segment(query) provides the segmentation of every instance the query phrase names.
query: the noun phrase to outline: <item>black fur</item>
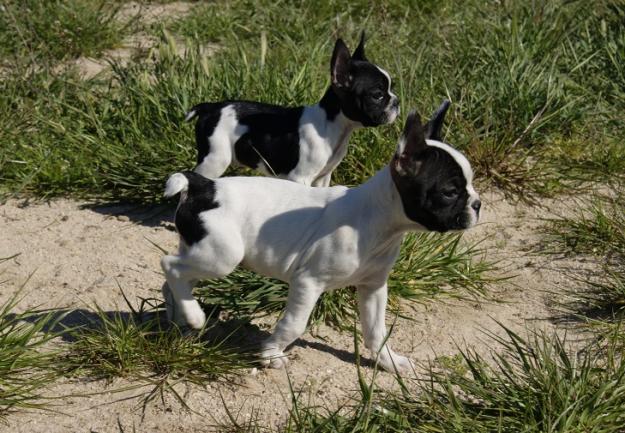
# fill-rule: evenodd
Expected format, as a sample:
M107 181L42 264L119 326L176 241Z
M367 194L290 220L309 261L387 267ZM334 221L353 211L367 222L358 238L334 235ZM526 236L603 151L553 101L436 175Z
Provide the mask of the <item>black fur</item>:
M195 128L195 132L197 151L197 163L200 164L208 154L210 151L210 139L220 119L222 108L226 106L228 102L220 102L218 103L202 103L195 106L191 109L198 117Z
M304 107L283 107L267 104L248 102L237 102L233 104L240 124L247 126L248 130L235 144L235 157L241 163L252 168L257 168L261 163L265 163L269 172L278 175L283 175L287 174L296 167L299 160L299 121Z
M334 91L331 86L326 92L321 100L319 104L321 108L323 108L326 113L326 117L329 122L332 122L341 111L340 100Z
M219 207L219 203L215 199L215 182L193 172L186 171L182 173L187 179L189 183L186 199L180 203L175 216L175 225L178 232L184 240L187 245L191 245L203 239L208 233L200 220L199 215L202 212Z
M407 117L403 138L405 143L403 152L395 157L391 165L391 173L397 190L400 195L404 211L407 217L432 231L445 232L451 230L460 230L466 228L470 222L470 216L466 210L469 197L467 190L467 181L457 161L447 152L437 147L426 145L424 130L418 114L414 113ZM446 100L433 117L436 126L435 130L440 130L448 104Z
M426 124L424 128L426 138L435 140L443 142L441 134L445 116L450 104L450 100L444 100L437 110Z
M469 196L466 189L467 183L460 166L448 153L437 147L428 146L416 159L420 166L416 175L400 175L396 172L393 173L393 180L400 195L405 213L407 217L432 231L445 232L451 230L465 229L469 221L466 209Z

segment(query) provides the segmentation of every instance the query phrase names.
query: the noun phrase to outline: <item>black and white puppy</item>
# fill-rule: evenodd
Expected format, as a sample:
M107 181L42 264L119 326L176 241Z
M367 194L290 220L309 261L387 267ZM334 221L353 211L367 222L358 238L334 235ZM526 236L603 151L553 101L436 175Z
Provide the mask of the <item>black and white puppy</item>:
M354 188L342 187L314 188L284 180L258 177L234 177L211 180L191 172L173 174L167 181L165 196L181 195L174 222L180 235L179 254L163 256L161 263L167 282L163 288L169 318L179 324L201 329L206 316L192 294L192 286L199 279L224 277L240 265L261 274L288 282L289 288L286 310L273 333L262 345L263 363L278 368L287 362L282 351L305 331L308 319L318 298L323 292L354 285L358 293L360 316L365 345L379 357L379 364L386 370L406 370L412 365L407 358L394 353L386 342L385 313L387 298L387 279L398 255L404 234L409 231L444 231L468 229L477 223L481 202L472 185L473 174L469 162L460 152L440 140L440 129L449 104L446 100L429 122L423 126L417 113L410 114L392 162L364 184Z
M387 72L367 60L365 56L363 31L360 42L352 56L341 38L336 41L331 61L331 85L319 103L311 106L297 107L285 107L246 101L229 101L200 104L192 108L186 116L186 121L198 117L195 130L198 155L195 172L209 178L219 178L233 162L256 169L266 174L313 186L328 186L333 171L345 156L350 135L355 128L364 126L369 127L393 122L399 113L398 97L391 92L391 79Z

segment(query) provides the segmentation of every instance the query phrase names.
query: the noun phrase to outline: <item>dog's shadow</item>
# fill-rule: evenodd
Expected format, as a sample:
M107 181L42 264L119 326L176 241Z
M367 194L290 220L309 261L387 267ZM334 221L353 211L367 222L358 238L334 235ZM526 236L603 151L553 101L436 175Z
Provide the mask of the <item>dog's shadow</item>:
M8 315L7 320L19 320L34 324L47 319L41 330L57 336L66 343L74 343L85 335L94 332L106 333L111 326L136 326L147 332L167 332L176 326L167 320L165 311L161 309L142 311L101 310L95 311L81 308L76 309L34 313L26 315ZM219 307L203 305L207 315L207 325L200 335L202 342L218 344L222 347L251 356L258 353L261 342L270 336L270 332L251 322L250 318L235 318L219 319ZM353 352L335 348L323 342L306 340L299 338L284 351L288 354L295 347L327 353L346 363L355 364L356 356ZM374 367L374 363L368 359L362 357L360 361L362 366ZM185 329L180 329L182 335L190 335L197 331Z
M82 205L81 209L87 209L100 214L123 221L127 221L136 224L148 227L162 227L174 231L173 221L176 207L176 203L169 203L150 205L140 205L124 203L99 203Z

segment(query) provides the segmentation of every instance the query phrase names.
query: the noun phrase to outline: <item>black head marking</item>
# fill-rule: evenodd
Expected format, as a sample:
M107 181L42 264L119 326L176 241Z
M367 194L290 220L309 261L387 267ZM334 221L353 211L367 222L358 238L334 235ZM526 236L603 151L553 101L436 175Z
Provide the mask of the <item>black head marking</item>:
M450 105L450 100L444 100L436 111L432 116L425 126L425 134L426 138L439 141L442 141L442 135L441 133L446 113Z
M364 51L365 35L363 31L358 47L357 47L352 57L342 39L338 39L335 45L331 62L331 91L335 94L338 107L346 117L365 126L376 126L394 121L399 111L399 105L397 97L390 90L390 78L387 73L366 59ZM329 119L335 117L329 113L334 111L331 106L332 98L325 97L322 105L328 114Z
M406 216L429 230L442 232L467 228L473 221L467 205L470 199L467 187L468 181L459 163L447 147L428 145L425 138L425 131L418 114L413 112L409 115L396 153L390 166L392 178L401 199Z
M365 33L364 29L361 33L359 44L355 50L352 56L352 59L362 61L367 61L365 54Z

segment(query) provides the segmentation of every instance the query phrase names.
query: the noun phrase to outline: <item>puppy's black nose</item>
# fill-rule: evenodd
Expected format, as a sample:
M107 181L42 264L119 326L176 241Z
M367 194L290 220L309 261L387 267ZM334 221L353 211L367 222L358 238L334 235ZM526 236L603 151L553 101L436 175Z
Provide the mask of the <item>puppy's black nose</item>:
M479 212L481 207L481 202L479 199L475 201L471 204L471 206L476 212Z

